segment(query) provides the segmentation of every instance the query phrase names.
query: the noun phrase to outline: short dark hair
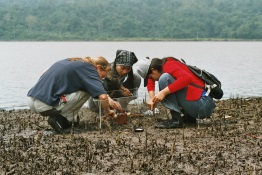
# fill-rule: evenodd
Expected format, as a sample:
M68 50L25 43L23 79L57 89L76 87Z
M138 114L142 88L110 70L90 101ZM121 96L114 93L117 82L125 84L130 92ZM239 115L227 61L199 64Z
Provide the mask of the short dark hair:
M152 68L158 70L159 72L163 72L162 71L163 60L158 58L153 58L150 65L148 72L148 74L152 73L152 69L151 71Z

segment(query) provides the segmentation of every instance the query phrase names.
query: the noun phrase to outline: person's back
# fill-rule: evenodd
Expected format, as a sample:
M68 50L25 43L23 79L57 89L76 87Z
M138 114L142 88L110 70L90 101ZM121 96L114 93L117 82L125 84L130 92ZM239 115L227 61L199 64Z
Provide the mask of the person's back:
M99 77L97 72L94 66L87 62L75 61L69 61L68 59L64 59L53 64L40 78L35 86L28 92L28 96L34 97L49 105L57 106L59 102L61 94L69 94L76 91L81 90L87 91L91 94L95 93L95 90L98 89L101 84L99 81ZM86 78L86 77L89 77L88 82Z
M29 90L27 95L29 98L28 104L31 110L43 116L49 116L48 123L59 133L63 133L65 129L69 128L72 122L75 122L78 116L77 113L90 96L97 97L102 101L102 105L105 111L108 116L114 115L114 112L109 109L108 97L103 87L101 79L105 77L109 70L111 69L108 62L105 58L99 57L94 59L88 58L70 58L59 61L53 64L39 79L35 86Z

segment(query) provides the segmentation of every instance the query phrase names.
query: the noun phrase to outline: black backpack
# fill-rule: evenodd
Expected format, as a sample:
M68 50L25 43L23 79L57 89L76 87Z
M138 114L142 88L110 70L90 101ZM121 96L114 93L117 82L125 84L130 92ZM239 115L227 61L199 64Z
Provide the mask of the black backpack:
M208 95L212 97L213 98L217 99L221 99L223 96L223 90L221 88L221 83L214 75L209 72L199 68L195 66L188 65L183 59L180 60L175 58L175 60L179 61L187 66L191 72L195 74L198 77L204 81L205 85L205 90L207 91L206 95ZM198 87L200 86L196 85L194 86Z

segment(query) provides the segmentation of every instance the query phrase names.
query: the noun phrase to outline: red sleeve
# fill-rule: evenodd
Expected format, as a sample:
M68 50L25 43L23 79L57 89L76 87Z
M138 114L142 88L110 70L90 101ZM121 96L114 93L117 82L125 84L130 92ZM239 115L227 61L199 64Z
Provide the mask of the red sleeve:
M147 88L148 92L153 91L151 90L155 91L155 81L149 78L148 79Z
M187 67L181 63L172 59L169 59L163 66L163 72L168 73L173 76L176 80L171 84L168 87L171 92L172 93L184 88L185 87L187 87L192 81L192 77L188 71L187 73Z

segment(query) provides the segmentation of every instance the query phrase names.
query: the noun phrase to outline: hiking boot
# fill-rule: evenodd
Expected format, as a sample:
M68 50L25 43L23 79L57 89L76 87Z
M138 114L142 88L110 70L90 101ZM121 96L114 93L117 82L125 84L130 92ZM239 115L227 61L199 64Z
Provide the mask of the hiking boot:
M184 127L184 124L176 120L172 119L173 120L168 120L160 122L155 125L156 128L166 129L175 128L180 128Z
M157 123L155 126L157 128L167 129L172 128L180 128L184 127L184 124L181 116L180 113L177 112L173 110L170 110L170 111L172 118L171 120L167 120L162 122Z
M67 133L71 130L69 130L71 126L70 122L64 117L61 115L58 115L54 116L50 116L48 119L48 123L56 132L61 134L63 133Z
M191 115L186 114L186 115L182 117L183 122L185 123L192 124L196 124L197 122L196 118L189 116Z
M188 114L183 110L182 111L182 115L183 115L182 119L184 123L192 124L196 124L197 122L196 118L191 116Z
M80 117L77 115L74 120L74 123L73 120L71 123L70 121L70 125L71 127L72 123L75 125L73 126L79 126L80 124Z
M185 123L183 121L183 116L182 118L180 113L173 110L170 110L171 116L172 116L172 120L173 120L177 121L181 124Z

